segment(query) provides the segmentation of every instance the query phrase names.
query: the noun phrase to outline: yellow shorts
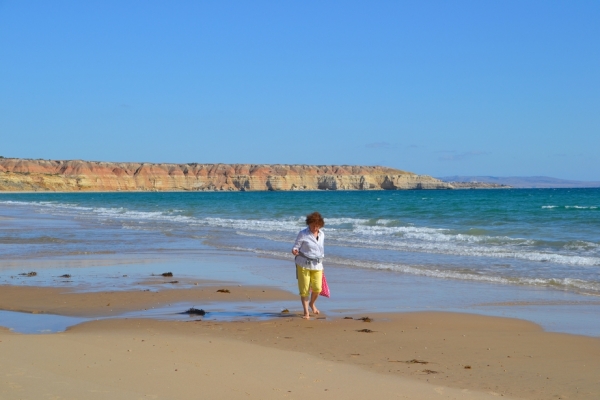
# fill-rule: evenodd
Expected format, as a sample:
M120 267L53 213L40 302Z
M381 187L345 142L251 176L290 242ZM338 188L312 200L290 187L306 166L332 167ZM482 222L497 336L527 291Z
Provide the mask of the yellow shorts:
M299 293L301 297L309 297L309 287L315 293L320 293L322 289L322 280L323 270L313 270L304 268L296 264Z

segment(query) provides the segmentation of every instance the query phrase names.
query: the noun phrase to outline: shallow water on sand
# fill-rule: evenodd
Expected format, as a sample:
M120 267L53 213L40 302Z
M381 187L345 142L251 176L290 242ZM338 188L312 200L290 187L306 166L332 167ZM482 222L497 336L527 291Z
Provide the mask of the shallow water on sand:
M594 297L543 288L527 288L476 282L450 281L419 276L401 275L388 271L366 271L359 268L350 269L343 266L328 265L326 271L333 298L320 298L317 304L325 317L362 316L385 312L446 311L518 318L532 321L551 331L600 336L600 300ZM0 263L0 274L4 279L0 282L20 285L65 287L80 291L117 290L155 290L191 287L195 281L214 281L215 288L225 283L232 285L260 285L279 288L296 293L294 270L291 260L258 257L252 254L208 249L185 254L180 253L132 255L129 260L112 256L95 256L95 260L90 259L62 258L54 260L30 261L24 266L10 266ZM154 309L129 312L118 316L124 318L148 317L169 320L189 321L196 319L181 313L192 307L203 309L209 313L200 319L225 321L239 319L261 319L279 317L282 310L289 309L294 315L301 311L300 301L252 301L248 302L181 302ZM67 327L97 317L91 316L77 320L40 314L24 316L5 312L0 315L0 325L25 333L60 331ZM148 278L166 271L173 272L177 285L149 283ZM67 282L55 279L58 274L67 271L71 276ZM38 273L35 277L25 277L17 274L33 269Z
M45 314L37 314L0 310L0 324L10 329L15 332L30 334L51 333L63 331L69 327L91 320L88 318L75 317Z

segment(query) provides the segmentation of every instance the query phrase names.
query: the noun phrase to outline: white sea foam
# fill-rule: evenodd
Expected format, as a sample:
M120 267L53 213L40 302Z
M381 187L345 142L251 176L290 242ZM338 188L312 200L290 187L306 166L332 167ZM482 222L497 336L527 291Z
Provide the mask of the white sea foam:
M336 237L335 241L352 245L355 247L362 247L385 250L391 250L456 255L460 256L479 257L505 258L539 262L550 262L560 264L578 266L600 266L600 257L562 254L547 252L543 252L538 250L522 248L517 249L512 246L462 246L457 242L423 241L381 240L375 240L363 237Z
M368 219L346 218L327 218L325 222L327 227L331 226L335 226L349 224L368 224L370 220Z
M161 221L165 221L179 223L192 223L196 222L196 219L192 217L178 215L174 215L162 212L151 212L133 211L120 208L94 208L92 211L101 218L111 219L109 218L122 219L138 220Z
M473 235L458 233L448 229L410 226L388 226L398 221L387 219L374 220L355 218L328 218L325 230L329 240L338 245L376 249L441 254L475 257L508 258L538 262L548 262L576 266L600 266L600 258L597 254L600 246L594 243L587 243L588 255L573 254L578 248L565 248L565 254L540 249L533 240L503 236ZM123 225L127 229L136 229L135 222L151 222L175 224L180 226L225 228L275 241L284 241L304 226L304 217L294 216L277 219L243 219L212 217L200 218L182 215L172 211L142 211L130 210L123 207L86 207L65 203L4 201L0 204L31 205L73 214L79 217L93 217L102 220L110 220L133 221ZM270 232L285 233L285 237L267 234ZM153 230L151 225L138 229ZM162 230L166 227L155 227Z
M482 274L473 270L440 268L417 265L386 263L352 259L348 259L339 257L326 257L328 263L355 267L365 269L374 269L385 270L413 275L444 279L450 279L512 285L521 285L570 289L591 294L600 294L600 282L596 281L589 281L573 278L548 278L505 276L498 274ZM257 254L281 258L289 258L289 254L282 252L236 246L224 246L225 248L238 251L253 252Z
M590 206L570 205L561 206L553 205L547 205L540 208L545 209L552 209L556 208L573 209L598 209L598 206Z

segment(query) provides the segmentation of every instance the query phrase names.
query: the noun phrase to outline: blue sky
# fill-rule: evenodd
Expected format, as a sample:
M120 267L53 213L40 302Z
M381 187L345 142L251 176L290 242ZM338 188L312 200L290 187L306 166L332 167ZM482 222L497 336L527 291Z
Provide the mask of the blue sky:
M429 175L545 175L569 179L600 180L600 2L596 1L196 1L0 1L0 155L8 157L121 161L228 163L343 164L384 165Z

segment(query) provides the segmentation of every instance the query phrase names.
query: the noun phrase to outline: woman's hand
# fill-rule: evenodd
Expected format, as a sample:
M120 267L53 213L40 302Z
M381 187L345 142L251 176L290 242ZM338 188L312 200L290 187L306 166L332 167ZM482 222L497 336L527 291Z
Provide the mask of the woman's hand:
M298 255L299 251L298 249L293 249L292 252L293 255L296 256Z

